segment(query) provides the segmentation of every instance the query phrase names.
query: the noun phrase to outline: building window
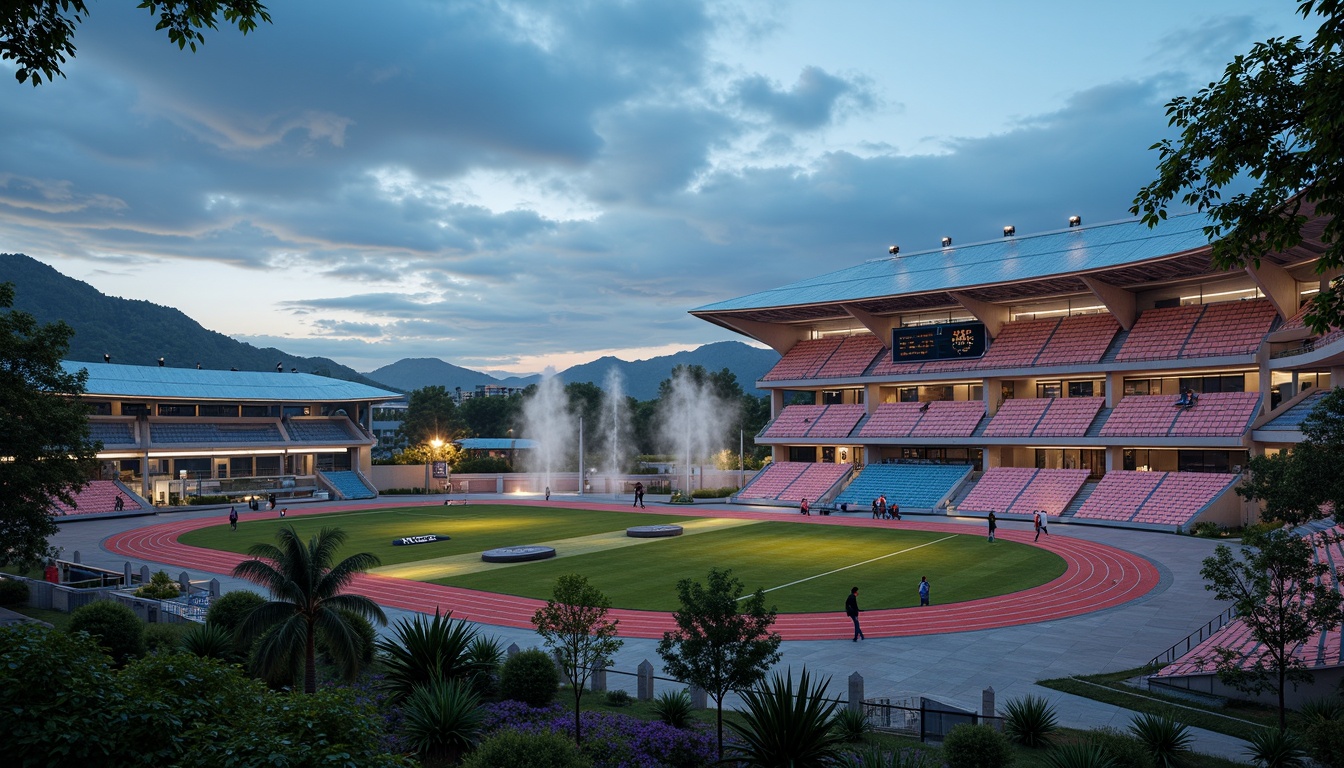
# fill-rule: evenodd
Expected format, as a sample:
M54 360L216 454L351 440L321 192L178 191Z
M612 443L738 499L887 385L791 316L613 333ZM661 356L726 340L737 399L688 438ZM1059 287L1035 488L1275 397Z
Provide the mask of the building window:
M239 405L235 404L201 404L198 409L200 416L204 418L235 418L239 416Z
M158 415L162 417L194 417L197 415L196 410L196 405L172 404L160 404L158 407Z

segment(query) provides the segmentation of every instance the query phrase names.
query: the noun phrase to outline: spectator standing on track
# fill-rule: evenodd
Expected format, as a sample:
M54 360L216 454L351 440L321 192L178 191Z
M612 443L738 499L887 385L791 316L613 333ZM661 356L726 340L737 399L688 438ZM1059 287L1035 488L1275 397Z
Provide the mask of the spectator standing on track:
M1037 510L1035 513L1035 529L1036 529L1034 541L1038 541L1040 536L1043 532L1049 537L1047 514L1045 510Z
M875 497L872 502L872 506L871 510L873 519L880 519L880 515L878 507L878 501Z
M238 514L236 508L232 507L231 508L228 518L231 526L231 530L236 531L238 520Z
M889 519L889 513L887 505L887 501L885 495L879 495L878 500L878 508L879 514L882 519Z
M920 601L920 606L926 606L930 605L930 593L931 587L926 577L921 577L921 581L918 586L918 593Z
M800 505L800 510L801 514L806 516L810 516L810 508L807 498L802 498Z
M859 621L859 614L861 610L858 606L857 599L857 595L859 588L855 585L847 598L845 605L845 612L852 620L854 628L854 633L853 642L857 642L864 637Z
M286 516L287 508L281 508L279 515L280 518L284 518Z
M988 541L992 544L995 540L995 534L997 526L997 519L994 511L992 509L989 513L987 522L988 524Z
M551 490L548 484L545 488L545 501L549 501L551 494Z
M893 501L890 506L890 510L892 517L896 520L901 520L901 517L899 509L899 505L897 502Z
M272 493L268 497L269 509L274 510L276 506L276 495Z
M634 502L631 507L645 508L644 499L645 488L642 482L637 481L634 487Z

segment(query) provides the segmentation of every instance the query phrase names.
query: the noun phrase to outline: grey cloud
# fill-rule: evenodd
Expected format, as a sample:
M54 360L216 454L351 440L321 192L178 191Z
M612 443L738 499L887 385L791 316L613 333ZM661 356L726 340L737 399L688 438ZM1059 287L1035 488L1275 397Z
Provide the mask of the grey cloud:
M811 130L827 125L834 119L838 104L844 99L852 100L856 106L872 105L873 98L866 83L855 82L831 75L815 65L804 68L791 88L782 90L765 77L758 75L744 78L737 83L734 89L735 95L743 107L766 115L781 125L798 130Z

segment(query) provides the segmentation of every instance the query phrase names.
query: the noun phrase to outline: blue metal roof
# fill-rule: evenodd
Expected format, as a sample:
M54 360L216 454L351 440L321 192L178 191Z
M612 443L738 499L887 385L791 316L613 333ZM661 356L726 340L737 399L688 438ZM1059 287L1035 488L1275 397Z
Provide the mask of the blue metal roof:
M402 397L396 393L352 382L310 374L244 371L227 371L67 361L62 361L63 369L73 374L84 368L89 373L85 393L94 396L207 400L300 402L382 400Z
M538 441L530 439L486 438L466 438L454 442L465 450L496 450L533 449L537 447Z
M1150 260L1201 248L1210 244L1203 229L1212 222L1205 214L1193 213L1172 216L1151 229L1138 219L929 250L883 258L761 292L700 307L691 312L730 311L854 301L897 295L954 290L1085 272Z

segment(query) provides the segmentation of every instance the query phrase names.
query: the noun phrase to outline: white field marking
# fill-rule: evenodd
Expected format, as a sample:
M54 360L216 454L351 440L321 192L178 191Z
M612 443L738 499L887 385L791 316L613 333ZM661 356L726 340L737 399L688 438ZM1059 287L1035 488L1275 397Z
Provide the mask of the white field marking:
M890 553L829 571L811 576L782 585L763 590L763 592L771 592L837 573L884 559L909 552L954 538L962 534L953 534L946 537L898 551ZM753 595L745 595L736 599L740 601L749 598Z

